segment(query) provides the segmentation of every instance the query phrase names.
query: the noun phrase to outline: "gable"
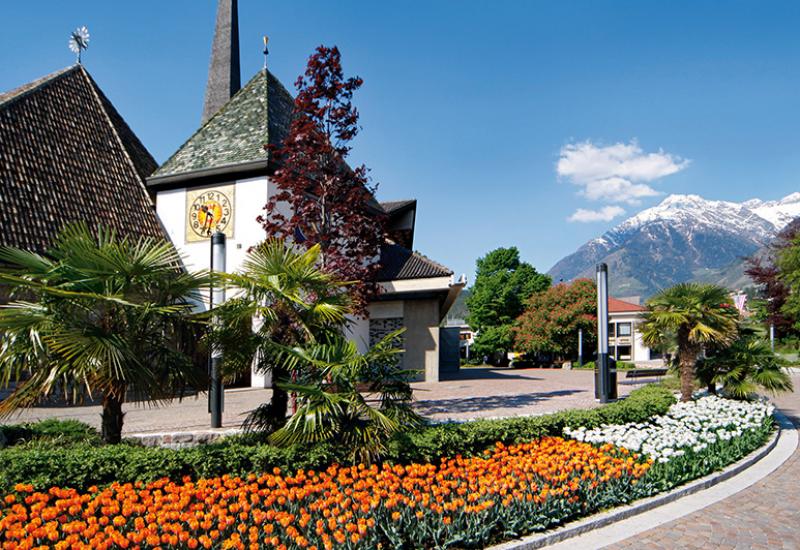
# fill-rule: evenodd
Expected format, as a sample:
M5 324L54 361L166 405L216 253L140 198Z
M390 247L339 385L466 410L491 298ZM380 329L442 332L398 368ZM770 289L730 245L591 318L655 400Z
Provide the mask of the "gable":
M144 185L144 178L157 167L155 161L81 65L75 65L0 96L0 183L5 221L0 244L43 253L66 222L84 220L93 228L101 224L126 235L143 235L166 238Z

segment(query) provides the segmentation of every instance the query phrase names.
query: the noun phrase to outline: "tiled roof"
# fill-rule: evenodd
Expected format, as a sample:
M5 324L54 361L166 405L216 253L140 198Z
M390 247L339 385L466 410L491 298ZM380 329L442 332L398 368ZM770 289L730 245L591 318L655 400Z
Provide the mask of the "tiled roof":
M409 200L389 201L380 202L380 205L386 214L391 214L406 207L414 205L417 202L414 198Z
M275 76L265 70L261 70L218 111L189 138L153 175L150 181L167 176L172 176L262 160L267 162L268 154L264 147L266 144L279 145L287 135L292 117L294 101L291 95Z
M608 303L609 313L634 312L646 311L647 308L641 305L623 301L612 297L608 297Z
M396 244L389 243L383 246L381 253L381 267L377 277L378 281L402 280L441 277L451 276L453 271L419 253L415 252Z
M0 192L3 208L3 230L0 234L0 244L44 252L66 221L85 220L92 227L102 224L125 234L139 234L167 238L144 186L144 180L158 165L82 66L74 65L0 96Z

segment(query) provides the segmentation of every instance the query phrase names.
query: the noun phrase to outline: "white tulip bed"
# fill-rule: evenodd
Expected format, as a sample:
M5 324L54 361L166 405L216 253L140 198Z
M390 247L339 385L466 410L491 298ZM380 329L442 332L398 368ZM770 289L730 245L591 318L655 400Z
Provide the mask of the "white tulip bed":
M691 451L695 454L701 453L711 445L730 441L763 428L770 421L774 407L764 401L747 402L731 400L709 395L686 403L679 402L671 406L667 414L654 417L649 423L632 423L616 425L604 425L595 429L577 428L565 428L564 435L580 441L596 444L611 443L648 456L658 463L666 463Z

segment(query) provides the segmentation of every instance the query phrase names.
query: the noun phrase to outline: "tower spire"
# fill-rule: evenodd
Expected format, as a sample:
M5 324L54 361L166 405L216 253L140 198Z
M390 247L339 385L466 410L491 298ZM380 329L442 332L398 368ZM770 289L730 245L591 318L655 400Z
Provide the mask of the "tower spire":
M238 26L238 0L218 0L215 33L211 53L211 57L202 118L203 124L213 115L241 88L239 45Z

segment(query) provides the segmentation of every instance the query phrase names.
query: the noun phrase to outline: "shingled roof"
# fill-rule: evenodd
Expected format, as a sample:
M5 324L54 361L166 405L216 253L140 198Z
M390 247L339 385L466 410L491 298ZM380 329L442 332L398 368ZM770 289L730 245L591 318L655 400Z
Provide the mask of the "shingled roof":
M149 179L151 186L166 178L173 179L178 176L193 177L209 170L261 162L267 165L268 155L264 148L264 144L280 145L288 133L293 110L294 101L291 95L272 73L262 69L235 95L188 139Z
M3 205L3 231L0 235L0 244L43 253L66 222L83 219L92 227L102 224L121 233L167 238L145 188L145 178L157 168L156 162L99 88L83 66L75 65L0 95L0 193Z
M419 253L393 243L388 243L381 248L381 267L377 276L378 281L417 279L452 276L453 271Z

